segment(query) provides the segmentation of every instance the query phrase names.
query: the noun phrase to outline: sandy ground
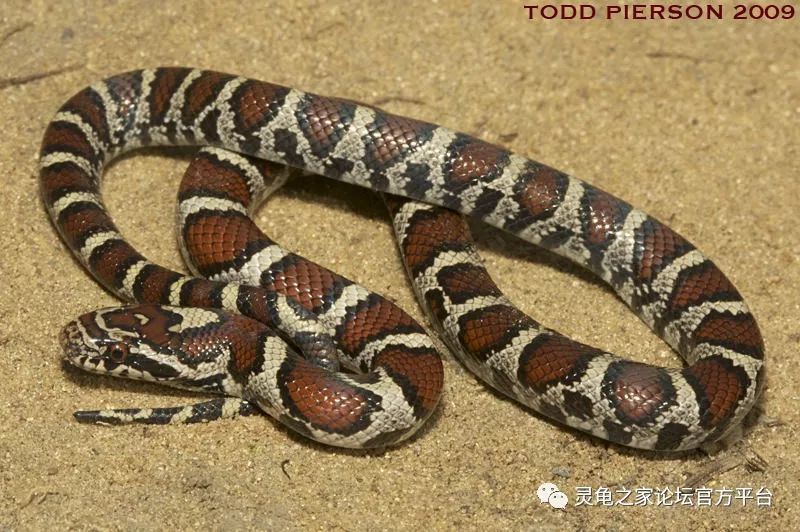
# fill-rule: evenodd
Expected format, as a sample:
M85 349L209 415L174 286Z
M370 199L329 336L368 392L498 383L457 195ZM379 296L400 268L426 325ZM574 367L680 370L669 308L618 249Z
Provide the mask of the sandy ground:
M535 529L776 529L798 520L797 390L799 236L800 35L797 22L685 21L528 21L520 2L326 2L190 3L85 2L78 7L16 0L5 3L0 24L0 173L3 177L0 329L0 530L66 529L287 529L366 530L404 528ZM69 317L116 302L73 261L48 221L37 194L37 151L47 121L68 96L95 80L125 70L159 65L189 65L226 71L362 101L468 132L578 175L666 221L715 259L745 295L762 327L769 355L769 381L762 407L773 422L757 426L742 442L714 458L701 453L657 454L618 448L553 424L490 392L447 354L445 396L435 417L413 442L382 452L341 452L304 441L264 416L199 426L105 428L76 424L70 414L77 408L175 405L191 399L168 389L96 377L63 368L56 339L59 328ZM292 183L258 213L260 226L288 246L386 295L424 321L401 269L388 224L372 193L323 180ZM596 280L565 262L492 230L477 230L490 267L512 298L539 320L582 341L643 360L678 366L677 357ZM125 159L109 169L106 189L109 207L132 242L159 263L182 269L172 227L173 197L187 154L151 150ZM773 494L771 507L758 509L754 501L729 507L643 506L572 506L560 512L539 503L535 491L541 482L555 482L574 503L577 488L677 488L708 468L723 470L700 475L709 488L768 488ZM723 469L761 456L766 467Z

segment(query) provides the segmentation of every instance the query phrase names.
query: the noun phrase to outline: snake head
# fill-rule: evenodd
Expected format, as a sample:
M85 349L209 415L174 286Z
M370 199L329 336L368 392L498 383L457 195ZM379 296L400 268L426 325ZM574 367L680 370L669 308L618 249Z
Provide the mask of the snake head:
M101 309L83 315L65 325L59 336L65 360L71 364L89 372L141 380L158 381L178 380L181 374L180 366L175 363L177 358L174 346L174 333L169 329L183 318L170 311L168 307L153 305L136 305L132 306Z

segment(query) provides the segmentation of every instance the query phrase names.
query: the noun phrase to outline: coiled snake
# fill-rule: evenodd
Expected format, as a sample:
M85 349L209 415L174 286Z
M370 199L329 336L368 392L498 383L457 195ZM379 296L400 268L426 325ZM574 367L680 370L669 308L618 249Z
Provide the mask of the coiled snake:
M82 90L64 104L46 130L41 153L41 192L51 218L72 251L101 283L122 298L142 305L96 311L69 323L60 336L67 361L86 370L233 396L187 407L80 412L75 415L84 421L163 423L200 421L253 413L257 406L296 431L327 444L354 448L390 445L409 437L435 409L443 384L442 362L422 327L389 301L280 247L258 231L246 214L281 180L282 164L386 193L405 264L420 300L447 344L468 368L496 389L556 421L619 444L646 449L680 450L718 441L733 431L758 399L764 380L764 349L758 326L739 293L713 263L673 230L621 200L575 178L472 137L346 100L327 98L255 80L186 68L164 68L119 74ZM574 260L604 279L640 318L682 355L688 364L682 369L666 369L623 359L548 330L512 306L485 272L461 216L462 212ZM226 148L201 152L181 184L179 221L185 255L201 278L182 275L150 262L124 241L103 205L99 184L105 162L137 146L196 145ZM303 352L296 355L284 338Z

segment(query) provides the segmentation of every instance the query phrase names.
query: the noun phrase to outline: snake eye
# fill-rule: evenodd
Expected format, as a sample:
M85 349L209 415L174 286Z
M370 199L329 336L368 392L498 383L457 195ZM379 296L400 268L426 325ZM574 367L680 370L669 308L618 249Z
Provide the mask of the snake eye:
M127 357L129 353L129 349L127 344L120 342L108 346L106 353L110 360L116 363L120 363L124 362Z

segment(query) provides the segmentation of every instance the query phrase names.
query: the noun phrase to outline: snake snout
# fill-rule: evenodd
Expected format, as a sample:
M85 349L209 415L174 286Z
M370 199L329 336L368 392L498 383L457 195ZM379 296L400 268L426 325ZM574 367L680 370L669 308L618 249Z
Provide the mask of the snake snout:
M60 345L63 351L63 355L66 360L74 364L79 365L78 360L82 355L86 355L87 350L76 319L66 324L60 332L58 337Z
M59 343L66 356L71 349L72 343L72 339L74 335L75 326L74 322L70 322L62 328L58 336Z

